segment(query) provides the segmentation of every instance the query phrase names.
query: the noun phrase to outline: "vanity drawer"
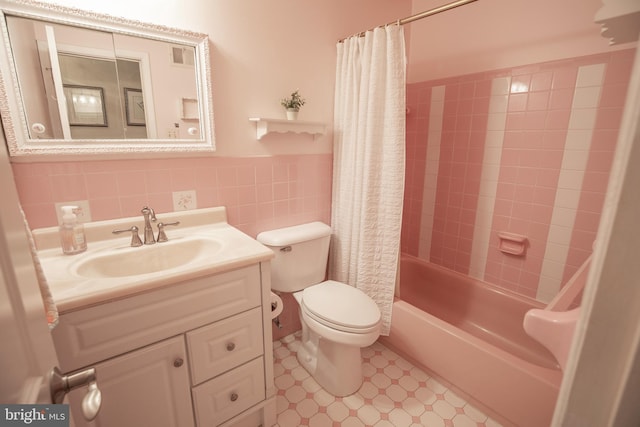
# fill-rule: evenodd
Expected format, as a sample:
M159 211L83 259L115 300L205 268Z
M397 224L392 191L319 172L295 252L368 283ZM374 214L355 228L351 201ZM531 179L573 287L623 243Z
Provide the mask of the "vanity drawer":
M258 307L251 310L190 332L186 334L193 384L198 384L259 356L263 353L262 309Z
M200 426L215 426L220 424L265 399L265 390L263 358L259 357L241 366L218 377L193 388L192 392L197 423Z
M261 305L261 285L259 264L248 267L182 282L150 292L63 314L58 325L52 332L62 372L68 372L135 349L236 314Z

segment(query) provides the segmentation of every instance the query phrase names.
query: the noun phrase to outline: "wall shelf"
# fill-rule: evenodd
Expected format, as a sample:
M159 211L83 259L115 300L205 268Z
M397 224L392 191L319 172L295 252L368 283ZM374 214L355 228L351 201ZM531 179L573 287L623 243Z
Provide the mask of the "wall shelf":
M284 133L290 132L299 133L306 133L314 136L315 137L326 134L326 124L319 122L315 122L295 120L274 119L264 118L249 118L249 120L256 123L256 136L259 141L266 135L273 132Z

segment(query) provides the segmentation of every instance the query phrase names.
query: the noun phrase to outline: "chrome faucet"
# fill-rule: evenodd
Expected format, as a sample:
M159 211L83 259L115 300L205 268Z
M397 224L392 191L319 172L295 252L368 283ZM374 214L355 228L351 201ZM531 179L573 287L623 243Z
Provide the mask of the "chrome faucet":
M147 245L154 244L156 241L154 236L154 232L151 225L151 221L155 222L156 218L155 213L153 209L146 206L140 211L143 215L145 224L144 227L144 244Z

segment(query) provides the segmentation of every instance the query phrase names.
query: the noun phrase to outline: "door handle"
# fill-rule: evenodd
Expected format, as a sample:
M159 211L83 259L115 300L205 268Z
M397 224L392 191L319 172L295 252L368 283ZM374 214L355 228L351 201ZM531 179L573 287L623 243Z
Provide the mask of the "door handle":
M51 370L49 384L51 397L53 404L61 404L66 394L72 390L82 386L87 386L88 390L82 402L82 411L84 416L87 421L92 421L97 415L101 406L101 392L98 387L96 372L95 368L89 368L74 374L67 375L63 375L56 366Z

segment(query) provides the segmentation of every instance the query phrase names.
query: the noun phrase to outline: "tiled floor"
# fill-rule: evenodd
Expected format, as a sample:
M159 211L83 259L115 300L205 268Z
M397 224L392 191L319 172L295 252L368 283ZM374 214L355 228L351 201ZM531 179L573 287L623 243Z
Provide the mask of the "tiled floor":
M299 331L274 342L275 374L275 384L277 388L277 422L280 427L310 426L315 427L356 427L360 426L391 427L415 426L434 427L497 427L501 425L469 404L425 373L379 343L363 349L364 369L364 383L356 394L342 398L332 396L322 389L298 362L296 356L296 349L301 344Z

